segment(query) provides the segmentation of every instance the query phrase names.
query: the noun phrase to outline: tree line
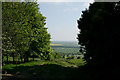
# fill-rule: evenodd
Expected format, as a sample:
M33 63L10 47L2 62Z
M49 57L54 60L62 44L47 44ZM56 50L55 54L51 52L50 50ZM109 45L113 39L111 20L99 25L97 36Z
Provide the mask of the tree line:
M6 57L8 62L9 57L11 57L13 58L13 62L15 62L15 57L19 57L21 60L22 61L24 60L26 63L29 59L29 57L33 58L33 61L35 57L38 57L45 60L49 60L53 58L54 53L50 46L50 41L51 37L49 33L47 32L47 28L45 26L46 22L46 17L45 17L41 14L39 10L40 10L38 6L37 2L2 2L2 58ZM5 59L1 59L3 60Z

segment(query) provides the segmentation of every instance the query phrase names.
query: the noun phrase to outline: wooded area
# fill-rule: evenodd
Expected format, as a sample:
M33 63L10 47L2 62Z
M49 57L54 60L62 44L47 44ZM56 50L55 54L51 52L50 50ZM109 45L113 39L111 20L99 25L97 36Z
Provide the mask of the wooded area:
M13 63L15 62L14 58L16 57L20 57L21 61L23 61L23 57L25 62L29 60L27 59L30 57L32 57L34 61L34 57L39 57L46 60L50 60L51 56L53 53L53 52L50 46L50 35L47 31L47 28L45 26L46 17L45 17L41 14L39 10L38 5L36 2L3 2L2 5L2 39L2 47L3 59L6 55L8 62L8 57L13 57Z
M74 59L75 56L69 56L68 54L67 58L65 58L66 56L61 57L60 54L54 53L53 49L50 46L50 41L51 37L49 33L48 34L47 29L45 26L46 22L46 17L45 17L41 14L39 10L38 5L36 2L3 2L2 5L2 50L3 64L4 64L4 58L8 59L7 60L7 63L9 63L9 60L12 56L13 62L11 63L16 63L15 58L18 58L18 61L25 62L25 63L14 64L10 64L3 65L4 72L5 71L14 75L11 77L15 77L21 75L26 75L22 78L31 78L37 77L37 79L41 79L41 76L43 79L47 76L45 79L49 80L49 78L56 80L55 78L60 79L61 75L62 76L61 80L62 79L68 78L73 79L77 77L81 80L89 80L87 79L96 80L104 80L109 78L113 80L118 79L119 79L120 70L119 67L119 59L120 31L119 23L120 13L120 2L110 2L112 3L104 2L100 2L102 3L95 2L92 4L90 4L89 8L83 11L82 12L81 18L77 21L78 23L78 27L80 31L77 38L79 42L80 48L80 52L83 53L82 58L81 57ZM29 58L33 58L33 62L28 62ZM34 61L34 58L40 59L35 61ZM60 46L63 47L65 46Z
M120 2L104 2L98 3L100 2L95 2L89 6L90 7L81 13L83 13L81 17L78 21L78 27L80 30L80 34L78 36L79 44L83 46L85 46L86 54L84 54L84 58L86 61L88 66L98 70L99 76L99 78L101 74L102 75L101 78L106 77L103 79L111 78L112 80L119 78L118 74L119 74L120 71L119 66L120 68L119 61L119 57L120 49L119 51L120 39L120 28L119 24L120 12ZM103 69L105 71L102 71ZM100 69L101 71L99 71ZM81 50L82 52L82 49Z
M85 46L86 49L85 60L92 65L98 66L103 65L110 66L112 62L113 65L118 65L119 61L119 55L120 35L119 19L120 17L120 2L105 3L94 2L96 3L91 4L88 10L86 8L86 10L81 13L83 13L81 18L78 21L78 27L80 30L80 34L78 36L79 44L83 46Z

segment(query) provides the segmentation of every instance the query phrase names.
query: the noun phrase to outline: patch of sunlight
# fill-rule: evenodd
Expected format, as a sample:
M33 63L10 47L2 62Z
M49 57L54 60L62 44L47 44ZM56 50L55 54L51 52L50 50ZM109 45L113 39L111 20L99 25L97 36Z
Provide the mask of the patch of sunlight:
M60 46L64 44L62 44L49 44L52 46Z

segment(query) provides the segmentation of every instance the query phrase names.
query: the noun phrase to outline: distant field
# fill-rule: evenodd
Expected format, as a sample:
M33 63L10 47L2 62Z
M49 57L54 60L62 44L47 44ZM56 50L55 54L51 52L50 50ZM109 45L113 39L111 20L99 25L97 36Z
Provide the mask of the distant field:
M53 48L54 52L64 54L80 54L79 50L80 48L77 42L69 41L70 42L66 41L52 41L51 45L49 45Z
M61 46L63 44L49 44L52 46Z

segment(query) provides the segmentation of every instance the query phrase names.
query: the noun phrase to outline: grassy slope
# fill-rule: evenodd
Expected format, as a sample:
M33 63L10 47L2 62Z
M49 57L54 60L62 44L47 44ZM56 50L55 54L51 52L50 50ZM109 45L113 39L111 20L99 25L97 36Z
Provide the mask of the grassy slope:
M13 76L24 75L24 77L41 77L54 78L67 77L65 76L70 77L77 76L79 75L75 72L79 71L77 69L77 67L84 64L82 60L78 59L80 60L75 59L69 60L65 60L61 59L63 60L49 61L37 61L25 63L19 64L8 64L4 66L3 67L3 71L7 71L8 74L12 74L15 75ZM77 63L79 62L80 64ZM18 73L20 74L17 74Z
M7 74L12 74L12 77L6 77L4 76L2 80L104 80L103 76L105 76L107 75L103 73L106 71L99 68L97 69L93 67L90 67L90 68L86 66L83 65L85 64L84 61L81 59L67 59L69 60L63 59L58 59L60 60L50 61L37 61L25 63L17 64L8 64L4 66L3 67L3 71L7 71L9 73ZM108 73L107 70L106 72ZM102 79L99 79L100 78Z

